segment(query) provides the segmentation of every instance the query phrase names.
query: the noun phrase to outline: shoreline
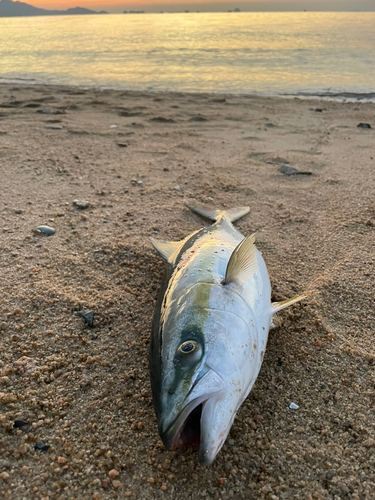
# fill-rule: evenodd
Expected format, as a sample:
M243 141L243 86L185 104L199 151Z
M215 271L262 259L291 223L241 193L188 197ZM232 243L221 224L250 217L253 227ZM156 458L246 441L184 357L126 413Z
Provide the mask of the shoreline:
M8 79L0 76L0 85L16 85L50 87L79 89L89 91L100 91L129 92L151 94L164 94L179 95L183 94L195 96L196 95L207 95L228 97L249 98L279 98L309 100L319 99L323 101L332 102L365 103L375 103L375 89L368 92L361 91L357 93L346 91L338 92L324 91L315 93L307 91L299 91L295 93L258 93L260 92L244 93L216 92L193 92L162 90L134 89L123 87L94 86L84 85L72 85L53 83L40 83L30 79Z
M2 270L0 306L0 488L5 500L132 499L187 500L191 498L284 500L290 498L332 500L337 497L372 500L375 487L373 409L375 384L372 298L374 287L375 207L373 194L375 163L375 104L283 98L82 89L62 86L0 84L0 172L2 180L0 262ZM149 237L176 242L208 223L184 207L189 200L219 208L250 206L250 213L235 225L245 236L256 231L256 244L265 259L272 283L272 301L280 301L310 289L313 296L279 314L270 333L262 367L254 387L238 413L224 447L210 468L199 466L195 449L174 453L165 450L159 439L151 398L147 354L153 312L165 265L150 245ZM94 311L93 327L86 326L78 311ZM35 231L40 224L52 227L56 233L47 237ZM28 424L15 428L14 421L22 420Z

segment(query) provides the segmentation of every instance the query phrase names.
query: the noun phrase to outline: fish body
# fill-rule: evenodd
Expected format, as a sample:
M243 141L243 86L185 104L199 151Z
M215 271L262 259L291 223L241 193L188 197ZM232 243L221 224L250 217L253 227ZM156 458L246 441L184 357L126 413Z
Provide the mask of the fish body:
M168 449L178 449L193 444L199 444L199 462L205 465L211 464L225 441L238 409L249 393L259 373L267 342L268 335L273 313L303 297L298 297L285 303L271 304L271 286L265 262L259 251L255 248L253 236L245 238L231 223L248 212L250 208L246 207L221 212L197 206L189 209L215 221L213 225L195 232L180 242L164 242L152 240L153 245L168 263L154 316L150 346L150 370L153 399L161 438Z

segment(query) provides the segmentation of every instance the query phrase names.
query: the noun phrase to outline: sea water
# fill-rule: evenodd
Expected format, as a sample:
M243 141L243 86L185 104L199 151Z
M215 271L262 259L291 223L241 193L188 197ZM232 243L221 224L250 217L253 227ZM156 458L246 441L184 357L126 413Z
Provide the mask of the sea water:
M371 98L375 98L375 13L227 13L141 14L0 18L0 81L23 81L27 83L58 84L81 86L138 90L276 95L291 94L333 94Z

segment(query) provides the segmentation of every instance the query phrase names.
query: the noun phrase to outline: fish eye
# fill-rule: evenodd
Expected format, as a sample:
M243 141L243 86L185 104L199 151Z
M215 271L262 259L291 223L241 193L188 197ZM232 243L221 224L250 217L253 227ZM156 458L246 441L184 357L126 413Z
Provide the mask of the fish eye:
M178 354L185 357L185 356L189 356L189 360L191 357L195 359L200 356L201 352L201 346L197 342L192 340L188 340L181 344L178 349Z

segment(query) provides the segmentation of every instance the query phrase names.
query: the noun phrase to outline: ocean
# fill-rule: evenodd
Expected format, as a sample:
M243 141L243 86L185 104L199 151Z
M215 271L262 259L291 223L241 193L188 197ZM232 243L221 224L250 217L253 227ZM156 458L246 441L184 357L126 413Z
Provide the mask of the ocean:
M74 86L152 91L195 92L267 95L321 95L375 100L375 13L302 13L196 13L174 14L132 14L14 18L0 18L0 82L59 84Z

